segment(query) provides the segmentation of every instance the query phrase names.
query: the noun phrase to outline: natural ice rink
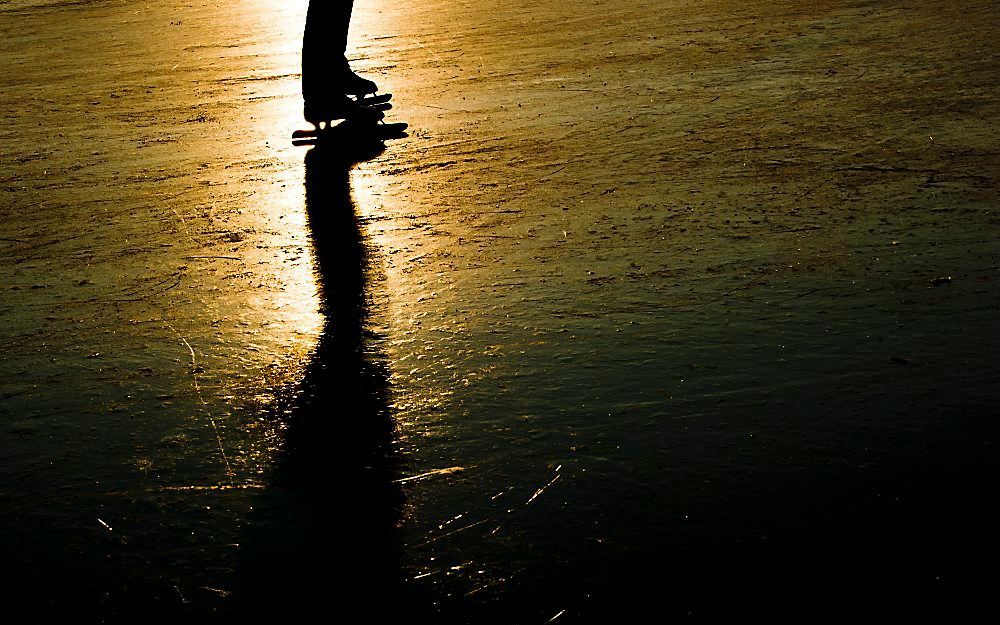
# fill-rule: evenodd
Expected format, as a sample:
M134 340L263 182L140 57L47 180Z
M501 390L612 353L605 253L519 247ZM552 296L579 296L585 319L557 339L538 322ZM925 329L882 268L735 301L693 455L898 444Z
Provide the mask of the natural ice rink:
M625 622L651 609L666 617L731 615L958 614L989 605L997 543L997 434L1000 123L1000 8L990 1L724 0L470 2L357 0L349 51L355 69L394 94L390 119L410 123L409 135L364 161L347 146L312 151L291 145L291 132L303 127L298 66L305 1L158 2L15 0L0 3L0 568L10 622L194 622L229 619L298 622L314 607L336 622L526 623Z

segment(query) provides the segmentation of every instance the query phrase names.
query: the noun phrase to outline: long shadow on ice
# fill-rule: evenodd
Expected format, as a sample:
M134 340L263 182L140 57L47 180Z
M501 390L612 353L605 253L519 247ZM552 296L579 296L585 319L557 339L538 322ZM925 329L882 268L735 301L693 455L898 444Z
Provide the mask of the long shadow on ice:
M349 175L352 165L377 155L384 146L379 140L322 144L308 152L305 163L306 201L309 227L312 233L326 326L300 383L287 397L277 416L284 427L283 447L278 453L268 485L255 503L244 543L231 615L241 621L279 617L285 622L306 622L304 617L319 613L333 620L365 614L374 618L395 610L401 600L397 529L404 500L398 477L398 459L393 447L394 426L389 407L389 385L386 362L366 328L370 259L351 196Z

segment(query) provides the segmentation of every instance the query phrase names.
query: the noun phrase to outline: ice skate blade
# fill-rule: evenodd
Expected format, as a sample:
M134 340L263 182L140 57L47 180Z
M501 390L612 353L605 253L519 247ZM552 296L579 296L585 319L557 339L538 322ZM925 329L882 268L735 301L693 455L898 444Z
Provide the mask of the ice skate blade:
M392 93L373 94L375 93L354 97L353 101L360 106L369 106L388 102L392 97Z
M327 144L336 143L348 145L354 143L361 143L372 140L377 141L404 138L408 136L406 132L408 124L400 122L386 123L360 123L348 120L329 128L323 129L296 130L292 135L292 142L294 146Z

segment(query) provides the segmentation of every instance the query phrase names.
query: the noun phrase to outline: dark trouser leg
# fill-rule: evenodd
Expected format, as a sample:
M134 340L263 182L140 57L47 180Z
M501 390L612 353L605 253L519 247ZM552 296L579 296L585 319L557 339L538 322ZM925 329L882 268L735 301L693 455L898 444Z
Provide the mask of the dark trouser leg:
M353 4L353 0L310 0L307 15L303 39L302 56L302 78L303 94L306 99L315 98L324 98L331 95L324 92L330 88L330 76L343 65Z

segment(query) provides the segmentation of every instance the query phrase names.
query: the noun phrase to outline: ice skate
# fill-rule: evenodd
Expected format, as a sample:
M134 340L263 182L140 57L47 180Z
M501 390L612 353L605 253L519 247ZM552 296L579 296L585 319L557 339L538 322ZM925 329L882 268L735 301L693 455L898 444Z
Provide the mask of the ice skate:
M365 137L380 139L399 138L405 136L406 123L383 123L385 111L391 109L390 94L379 94L366 97L351 98L345 95L320 99L306 98L304 106L304 118L315 127L311 129L294 131L292 137L294 145L315 144L321 140L336 136L344 140Z
M303 115L306 121L319 128L327 127L336 121L347 120L355 120L362 123L377 123L384 118L384 111L391 107L387 98L367 98L363 101L345 96L332 95L327 97L308 97L304 99Z

